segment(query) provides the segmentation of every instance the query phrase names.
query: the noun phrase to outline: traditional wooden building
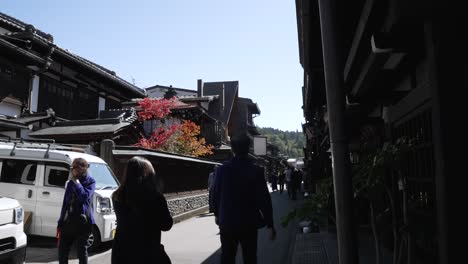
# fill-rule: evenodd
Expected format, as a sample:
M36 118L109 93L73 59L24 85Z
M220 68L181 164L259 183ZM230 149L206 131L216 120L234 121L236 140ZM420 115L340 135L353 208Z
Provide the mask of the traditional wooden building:
M95 151L99 153L99 145L102 140L107 139L113 140L117 145L132 145L137 143L143 131L142 126L134 109L126 110L105 110L100 112L100 116L96 119L76 120L63 121L57 122L52 126L29 133L29 137L43 139L54 139L57 143L80 144L90 144L95 146Z
M361 158L371 149L375 150L402 137L413 139L413 145L405 154L399 175L394 176L387 184L396 197L395 205L382 198L379 210L382 214L379 220L381 245L393 251L393 258L400 258L399 263L456 263L460 254L452 242L465 237L457 233L454 212L448 206L459 201L456 175L463 171L460 150L467 144L462 144L465 134L461 127L468 120L462 109L464 98L461 94L466 81L467 39L464 35L463 16L456 5L444 5L442 1L414 1L394 0L382 1L364 0L358 1L296 0L300 62L304 69L303 106L305 119L304 130L307 140L307 145L304 151L308 174L314 181L332 176L331 155L342 153L339 160L334 159L334 174L335 183L342 184L338 190L349 193L352 181L343 179L352 175L346 163L359 164ZM357 254L355 245L351 245L351 225L339 224L339 245L343 259L339 263L356 263L353 256ZM349 212L339 204L336 214L343 221L351 221ZM335 193L336 198L344 193ZM398 231L390 232L396 226ZM340 233L346 237L340 240ZM395 215L384 213L393 211Z
M239 81L207 82L203 82L202 80L198 80L198 86L197 91L200 96L206 96L215 95L219 99L211 103L208 110L209 114L221 122L225 128L225 132L226 138L233 137L240 134L259 135L258 131L256 129L253 119L255 116L260 115L260 110L257 104L248 98L242 98L238 96L239 85Z
M2 134L12 137L25 136L28 129L16 124L13 118L46 111L52 109L56 117L71 120L96 119L100 111L110 109L121 108L121 102L134 98L140 98L145 96L145 91L119 77L112 71L56 45L53 40L53 36L8 15L0 13L0 115L5 116L0 124L0 130Z
M204 82L200 79L198 80L197 91L199 96L215 95L219 99L210 103L208 111L209 114L219 121L224 131L225 142L229 143L229 139L238 135L246 134L253 138L253 136L261 134L257 130L253 121L254 117L260 114L260 110L257 104L248 98L242 98L238 96L239 86L239 81ZM229 152L225 151L224 160L232 156L229 148ZM265 163L267 161L262 158L256 158Z

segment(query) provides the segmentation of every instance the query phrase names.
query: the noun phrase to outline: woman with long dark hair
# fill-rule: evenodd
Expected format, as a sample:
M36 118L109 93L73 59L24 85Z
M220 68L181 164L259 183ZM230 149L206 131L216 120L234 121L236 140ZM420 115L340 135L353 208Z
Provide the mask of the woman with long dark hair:
M117 228L112 249L112 264L143 263L171 263L161 243L161 231L167 231L173 226L173 220L168 209L167 202L163 195L159 191L155 171L152 165L147 159L140 157L134 157L129 160L120 186L112 195L117 221Z

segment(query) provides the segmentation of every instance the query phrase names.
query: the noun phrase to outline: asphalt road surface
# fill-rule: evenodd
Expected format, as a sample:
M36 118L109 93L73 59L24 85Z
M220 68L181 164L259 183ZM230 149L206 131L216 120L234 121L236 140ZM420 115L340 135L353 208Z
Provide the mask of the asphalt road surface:
M171 230L162 234L162 243L171 259L173 264L192 264L200 263L204 264L219 263L220 257L220 240L218 227L214 221L214 216L211 214L201 214L197 216L174 225ZM281 227L280 222L281 217L285 215L294 207L296 202L289 200L286 193L272 192L272 196L275 224L277 231L277 237L275 241L270 241L267 236L268 234L266 229L259 230L258 241L258 263L273 264L280 264L289 263L289 256L291 248L291 241L297 231L295 229L297 225L291 224L286 228ZM26 259L26 263L33 264L58 263L57 256L57 251L54 238L50 238L34 237L32 236L28 238L28 246ZM111 251L112 243L108 242L103 244L97 252L90 253L89 264L102 264L111 263ZM73 250L70 255L70 264L79 263ZM241 258L241 250L239 246L237 258L237 263L242 263Z

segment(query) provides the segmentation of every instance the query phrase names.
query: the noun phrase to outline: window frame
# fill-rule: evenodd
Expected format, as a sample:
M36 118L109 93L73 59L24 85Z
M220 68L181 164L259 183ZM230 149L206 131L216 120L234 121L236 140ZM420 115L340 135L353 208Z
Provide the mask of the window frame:
M66 184L66 183L70 178L70 164L69 164L65 162L55 161L45 161L41 164L43 165L44 174L42 182L42 186L44 187L61 188L65 188ZM49 166L52 167L58 167L62 166L62 168L67 168L68 174L67 178L64 183L63 186L49 184L49 180L48 182L50 171L48 172L47 170Z
M31 186L35 186L37 182L38 176L39 166L39 162L36 160L23 159L13 158L0 158L0 183L13 184L17 184ZM11 182L3 181L3 177L2 177L4 166L5 161L9 161L22 162L26 163L26 164L22 169L21 173L16 175L15 176L15 182ZM25 177L26 181L28 177L31 169L31 167L29 167L27 175L23 175L25 170L30 165L35 165L35 168L34 181L27 181L23 182L23 177Z

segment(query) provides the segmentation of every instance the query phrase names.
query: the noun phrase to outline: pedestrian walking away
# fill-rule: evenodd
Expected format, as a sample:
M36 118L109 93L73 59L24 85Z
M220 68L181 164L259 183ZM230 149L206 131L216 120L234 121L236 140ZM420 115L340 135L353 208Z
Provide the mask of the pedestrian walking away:
M60 217L58 221L57 231L58 235L58 255L60 264L64 264L68 263L69 252L72 245L75 241L76 245L77 256L80 264L88 264L87 241L92 231L92 228L95 223L92 205L92 199L95 188L95 180L88 173L89 164L84 158L77 158L73 160L71 167L72 178L67 182Z
M271 185L272 191L277 191L278 189L278 180L275 172L272 172L271 175Z
M273 220L272 203L265 179L263 168L257 166L248 158L248 154L250 143L250 139L245 135L236 138L232 138L231 146L235 156L230 160L222 165L217 169L214 184L213 197L215 220L218 225L220 230L221 248L221 264L234 264L238 245L241 245L244 263L257 263L257 235L258 229L265 226L268 228L270 240L274 240L276 236L276 231L274 227Z
M209 175L208 180L208 187L209 197L208 201L209 205L209 213L213 213L212 192L214 179L215 177L215 173L218 166L219 165L215 165L214 169L213 170Z
M292 188L293 190L292 181L292 175L293 169L289 164L287 168L285 171L285 175L286 185L288 196L290 198L292 198Z
M296 168L295 167L292 171L290 184L291 188L291 198L292 200L296 200L297 198L297 193L300 187L300 184L301 178L299 170Z
M152 165L147 159L140 157L133 157L128 162L124 176L118 189L113 193L112 198L114 204L117 221L117 227L115 236L112 247L111 264L149 263L166 264L172 263L169 257L165 252L164 247L161 243L161 231L166 231L170 230L173 224L173 220L168 209L167 202L164 196L160 192L155 171Z
M278 173L278 180L280 195L284 190L285 178L285 174L284 172L280 170Z

